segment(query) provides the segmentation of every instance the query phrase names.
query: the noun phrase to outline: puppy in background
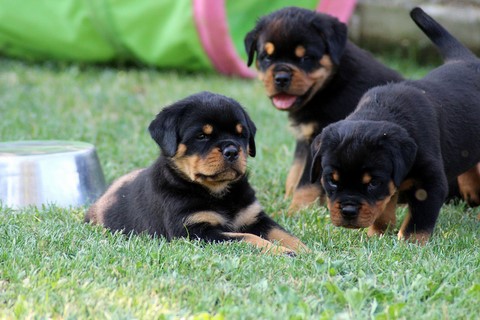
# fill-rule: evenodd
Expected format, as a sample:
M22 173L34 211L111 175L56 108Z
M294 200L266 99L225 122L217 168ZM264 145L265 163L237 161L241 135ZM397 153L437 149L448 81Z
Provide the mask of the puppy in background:
M467 192L472 193L470 199L479 198L480 186L474 182L479 180L476 166L480 159L480 60L439 24L418 7L411 11L411 17L436 46L445 60L444 64L417 81L406 81L373 88L364 95L354 113L343 120L327 126L312 144L314 159L312 170L312 181L320 177L328 198L328 205L333 225L351 228L369 227L368 235L382 234L396 223L395 211L399 191L407 201L409 212L398 232L399 238L417 241L422 244L429 240L441 208L448 193L448 185L458 177L458 181L472 181ZM466 187L460 182L460 189Z
M152 137L162 150L160 156L150 167L132 172L116 180L101 198L92 205L86 214L85 221L102 225L113 231L144 233L160 236L170 239L181 237L204 240L208 242L237 241L245 241L265 251L292 254L306 247L300 240L288 233L265 213L256 198L254 191L247 180L247 156L255 156L255 125L241 106L234 100L223 96L207 92L201 92L179 101L163 109L150 124L149 130Z
M296 144L293 163L286 181L286 197L293 195L289 211L293 212L311 203L322 195L321 185L309 183L311 162L310 145L313 139L327 125L342 119L352 112L363 94L372 87L402 80L399 74L378 62L368 53L347 40L347 26L331 16L310 10L294 7L287 7L260 18L254 29L247 34L244 40L249 66L254 62L255 58L260 80L263 81L267 95L278 110L287 112L291 124L296 134Z

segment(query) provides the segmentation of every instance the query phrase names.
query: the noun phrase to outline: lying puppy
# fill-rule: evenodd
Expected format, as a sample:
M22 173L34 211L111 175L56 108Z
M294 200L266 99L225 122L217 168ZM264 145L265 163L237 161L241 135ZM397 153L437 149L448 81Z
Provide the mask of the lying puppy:
M263 81L267 95L278 110L288 112L289 120L296 133L296 145L293 164L288 175L286 183L286 197L293 195L290 213L311 203L321 195L320 185L310 183L309 178L311 162L310 145L312 140L327 125L342 119L352 112L363 94L370 88L390 82L403 80L399 74L381 64L368 53L347 40L347 26L331 16L302 8L287 7L260 18L254 29L245 36L245 47L248 54L248 66L252 64L256 55L256 66L259 71L259 78Z
M256 198L254 190L249 185L246 172L248 155L255 156L255 126L241 106L234 100L223 96L206 92L202 92L183 99L163 109L151 123L149 129L151 136L160 147L161 155L150 167L132 172L118 179L88 211L85 220L115 230L163 236L170 240L179 237L186 237L213 242L236 240L245 241L263 249L278 253L292 253L305 247L301 241L288 233L265 213ZM278 241L279 246L273 245L272 241Z
M461 174L466 177L470 176L480 158L480 61L440 25L419 8L411 10L411 17L438 48L445 60L445 64L433 70L421 80L401 82L373 88L364 95L355 111L344 120L328 126L313 142L314 161L312 167L312 180L320 176L328 198L328 206L333 224L349 228L369 227L368 235L384 233L388 227L395 224L395 210L399 190L407 200L409 212L398 233L399 238L410 239L424 244L431 236L441 207L448 193L448 183L453 181Z

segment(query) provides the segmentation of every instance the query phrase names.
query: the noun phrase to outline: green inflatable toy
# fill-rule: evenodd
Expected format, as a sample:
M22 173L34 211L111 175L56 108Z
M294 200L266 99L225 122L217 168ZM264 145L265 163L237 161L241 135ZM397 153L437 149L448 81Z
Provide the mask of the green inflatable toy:
M351 14L355 4L355 0L315 0L291 1L285 0L269 1L247 0L177 0L173 1L159 0L0 0L0 55L36 61L47 60L94 63L115 63L130 62L167 69L180 69L190 71L217 71L223 74L244 77L253 77L256 72L246 67L243 40L245 35L254 25L258 17L285 6L295 5L317 10L331 14L346 22Z

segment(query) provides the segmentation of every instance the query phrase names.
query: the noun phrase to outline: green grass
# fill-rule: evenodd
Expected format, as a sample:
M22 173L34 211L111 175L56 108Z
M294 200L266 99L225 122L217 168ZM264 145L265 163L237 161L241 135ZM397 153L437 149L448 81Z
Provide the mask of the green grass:
M399 241L392 235L368 239L365 230L350 230L332 227L326 208L320 207L304 210L294 217L284 216L289 201L283 199L283 185L292 157L293 137L288 131L286 114L275 111L265 97L260 82L227 78L210 74L187 74L150 70L102 68L44 64L34 65L3 59L0 63L0 136L1 141L29 139L53 139L82 140L96 145L106 178L109 182L132 169L149 165L159 153L145 128L162 107L195 92L207 90L233 97L246 107L257 125L257 157L250 160L251 182L266 210L288 229L301 238L314 252L294 258L261 254L255 249L242 243L209 245L183 240L168 242L143 236L124 237L83 223L84 208L61 209L53 206L16 211L0 207L0 318L43 318L168 319L172 318L221 319L477 319L480 296L480 228L476 216L480 210L467 208L462 204L444 206L433 239L424 248ZM383 60L410 77L420 77L428 68L388 57ZM398 215L403 217L405 209L399 208Z

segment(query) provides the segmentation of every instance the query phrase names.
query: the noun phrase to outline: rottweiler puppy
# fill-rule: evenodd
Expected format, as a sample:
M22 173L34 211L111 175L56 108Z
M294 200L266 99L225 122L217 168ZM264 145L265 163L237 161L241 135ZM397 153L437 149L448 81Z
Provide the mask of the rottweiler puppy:
M332 16L305 9L294 7L287 7L260 18L254 29L246 35L244 42L248 57L248 66L252 64L256 56L256 65L260 79L264 85L267 95L277 109L288 113L289 120L296 134L296 144L293 163L286 181L286 197L293 195L290 213L311 203L322 194L319 184L310 184L309 177L311 162L310 145L313 139L327 125L342 119L352 112L363 94L370 88L390 82L403 80L400 75L374 59L371 54L359 48L347 39L347 26Z
M344 120L327 126L312 144L314 159L312 167L312 180L320 177L328 198L327 204L334 225L350 228L369 227L368 235L381 234L396 223L395 210L399 191L407 201L409 212L399 230L398 238L409 239L423 244L430 238L442 205L448 193L448 185L457 178L474 181L477 175L476 165L480 158L480 60L439 24L418 7L411 11L411 17L436 46L445 60L443 65L433 70L421 80L403 82L376 87L366 92L355 111ZM477 187L472 192L477 198L480 193Z
M254 157L256 152L254 137L256 132L255 125L239 103L230 98L207 92L202 92L188 97L163 109L150 124L149 129L151 136L161 149L161 154L150 167L134 171L116 180L109 188L89 209L85 218L86 222L102 225L109 229L126 233L145 233L164 237L169 240L174 238L185 237L212 242L218 242L235 240L248 242L266 251L291 254L306 247L301 241L287 232L264 212L247 178L247 155Z

